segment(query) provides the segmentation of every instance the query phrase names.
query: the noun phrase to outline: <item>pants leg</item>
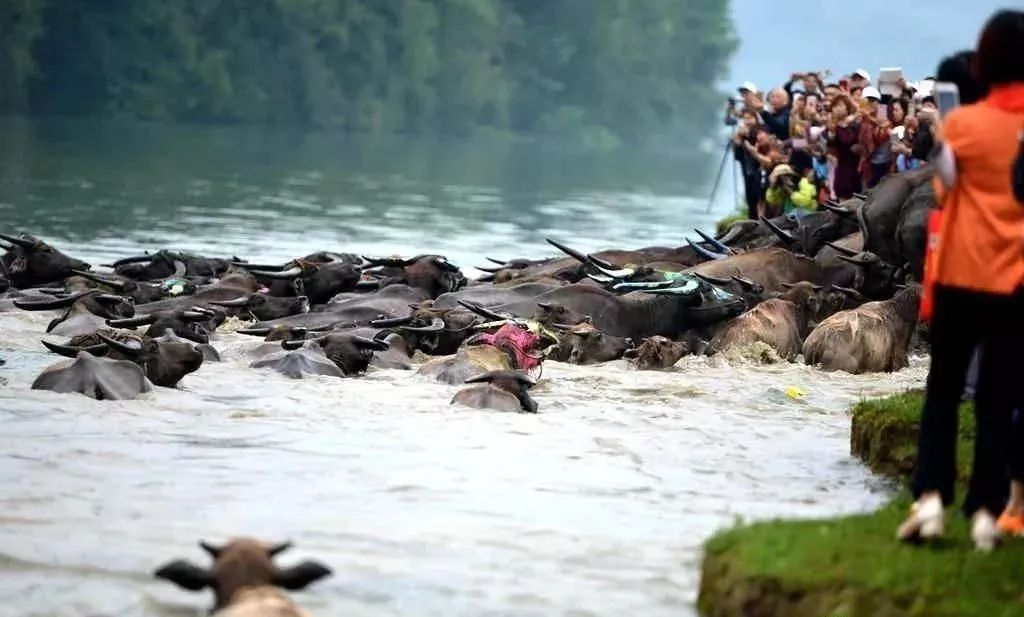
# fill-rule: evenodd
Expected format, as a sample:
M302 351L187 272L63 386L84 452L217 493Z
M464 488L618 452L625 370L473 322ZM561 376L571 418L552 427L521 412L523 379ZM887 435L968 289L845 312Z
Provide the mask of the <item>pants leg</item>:
M976 294L935 286L935 305L931 330L931 365L927 381L926 393L918 440L918 456L913 487L915 498L928 491L939 491L945 504L951 504L954 499L954 486L956 478L956 438L958 427L958 410L968 367L979 337L979 324Z
M747 215L750 220L758 220L757 207L761 198L761 185L759 173L757 177L746 177L744 182L745 194L745 199L747 207Z

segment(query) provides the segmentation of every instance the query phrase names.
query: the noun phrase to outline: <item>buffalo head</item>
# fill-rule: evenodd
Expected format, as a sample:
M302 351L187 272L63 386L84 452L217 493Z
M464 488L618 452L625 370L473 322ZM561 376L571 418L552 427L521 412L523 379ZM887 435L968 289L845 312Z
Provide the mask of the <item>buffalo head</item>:
M375 351L383 351L388 349L388 343L344 332L333 332L324 336L312 340L309 344L314 344L320 347L326 356L347 376L357 375L366 371ZM282 341L282 348L290 350L297 349L308 343L304 341Z
M257 293L253 293L230 300L218 301L207 301L207 304L228 309L234 315L254 318L260 321L268 321L309 311L309 302L306 296L290 297L275 297Z
M525 411L531 413L537 413L539 407L528 391L537 384L536 380L524 372L516 370L495 370L466 379L465 384L484 384L462 390L455 395L452 402L476 408Z
M252 539L238 538L221 547L200 541L200 545L214 560L212 568L204 568L182 559L166 563L153 574L157 577L170 581L187 590L194 591L210 588L215 594L214 610L227 607L241 589L270 586L291 590L300 590L312 583L331 574L330 568L310 560L288 568L279 568L273 561L274 557L289 548L291 544L287 542L276 545L267 545Z
M384 259L364 258L372 267L380 268L385 276L380 283L381 286L399 283L424 290L434 299L442 294L457 291L466 285L468 281L458 267L448 262L445 257L437 255L421 255L408 259L400 259L388 258Z
M632 341L628 338L612 336L597 329L589 323L584 323L569 327L563 326L564 332L560 335L558 344L548 355L549 359L576 364L585 365L611 361L622 357L626 351L633 347Z
M653 336L644 340L639 347L627 352L626 356L632 359L639 370L652 370L671 368L683 357L692 352L687 342L674 341L663 336Z
M0 258L3 274L12 287L22 288L59 281L73 274L73 270L88 270L91 266L87 263L68 256L45 242L27 234L16 236L0 234L1 238L11 245L6 247L6 253Z

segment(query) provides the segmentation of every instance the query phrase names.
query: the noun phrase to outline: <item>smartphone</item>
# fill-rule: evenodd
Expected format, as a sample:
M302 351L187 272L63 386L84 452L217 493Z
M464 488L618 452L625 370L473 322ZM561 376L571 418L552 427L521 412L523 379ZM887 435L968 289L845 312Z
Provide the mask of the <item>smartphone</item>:
M888 105L882 104L878 105L877 117L880 121L884 121L888 119Z
M948 113L960 105L960 100L958 87L955 83L947 82L935 82L933 93L940 116L945 119Z
M897 96L901 94L898 84L899 80L904 78L903 70L899 67L892 67L890 68L881 68L879 72L878 87L880 93L884 95Z

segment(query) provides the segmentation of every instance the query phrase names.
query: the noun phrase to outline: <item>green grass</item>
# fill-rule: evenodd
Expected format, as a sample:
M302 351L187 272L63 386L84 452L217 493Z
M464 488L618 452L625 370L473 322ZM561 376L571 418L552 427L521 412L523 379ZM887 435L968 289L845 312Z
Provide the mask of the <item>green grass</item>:
M876 513L815 521L774 521L738 527L719 533L707 542L699 606L707 617L880 617L904 615L946 617L999 617L1024 615L1024 543L1011 543L991 554L975 553L968 535L967 523L961 516L950 516L945 540L937 544L917 547L902 545L895 540L895 530L907 513L911 498L906 492ZM863 402L854 408L854 424L870 444L866 451L876 458L873 465L905 478L908 472L905 456L913 458L922 394L913 392L884 399ZM963 478L968 474L973 423L969 407L962 407L958 467Z
M738 209L733 213L716 222L716 236L720 236L722 234L734 223L738 221L747 220L748 218L745 207Z

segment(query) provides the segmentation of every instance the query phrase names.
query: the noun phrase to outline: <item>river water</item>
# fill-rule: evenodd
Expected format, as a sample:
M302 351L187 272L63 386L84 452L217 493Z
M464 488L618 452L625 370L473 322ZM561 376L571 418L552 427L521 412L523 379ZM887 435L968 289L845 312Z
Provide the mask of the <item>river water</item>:
M309 378L300 381L247 367L256 340L222 331L214 341L226 361L206 364L174 390L158 388L136 401L104 402L28 389L36 373L56 359L37 343L50 315L7 311L0 318L0 467L0 616L196 616L208 609L210 594L191 594L150 578L150 571L177 556L207 563L195 542L243 535L296 542L281 564L312 557L331 566L335 574L294 597L317 615L693 615L703 540L738 519L827 516L873 508L891 489L848 455L849 405L856 400L919 386L926 372L924 358L896 375L825 374L796 364L760 367L692 357L666 372L637 372L623 362L585 368L547 362L536 396L539 415L489 413L451 407L453 388L420 380L408 372L375 370L360 379ZM587 154L536 145L396 140L366 142L335 135L137 125L6 121L0 161L0 230L30 231L95 264L146 249L169 247L264 260L283 259L323 249L382 255L435 251L468 268L488 257L548 255L543 237L557 237L583 248L677 244L693 225L706 226L730 209L732 186L728 171L711 212L704 208L720 154Z

